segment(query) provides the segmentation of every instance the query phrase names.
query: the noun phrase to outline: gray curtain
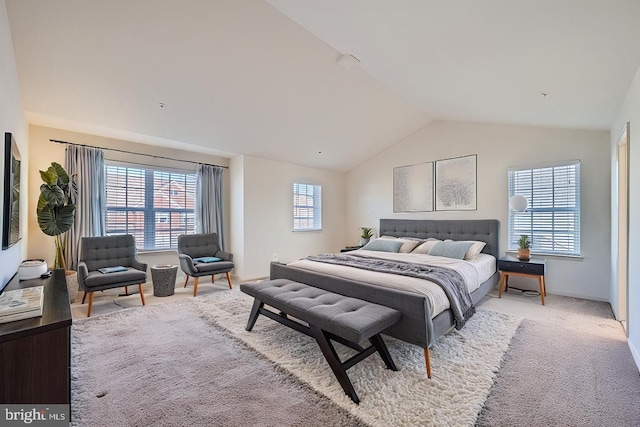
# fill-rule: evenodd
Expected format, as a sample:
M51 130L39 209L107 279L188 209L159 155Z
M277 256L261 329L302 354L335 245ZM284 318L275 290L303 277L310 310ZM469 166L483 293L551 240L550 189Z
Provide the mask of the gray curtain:
M77 270L81 237L103 236L105 234L106 186L104 160L104 154L102 150L83 146L69 145L66 149L66 163L65 168L69 176L76 175L78 193L77 197L74 224L67 234L67 243L65 249L65 258L69 269Z
M218 244L224 251L225 245L225 241L223 229L223 167L199 164L197 166L196 199L195 217L196 227L196 233L217 233L219 240Z

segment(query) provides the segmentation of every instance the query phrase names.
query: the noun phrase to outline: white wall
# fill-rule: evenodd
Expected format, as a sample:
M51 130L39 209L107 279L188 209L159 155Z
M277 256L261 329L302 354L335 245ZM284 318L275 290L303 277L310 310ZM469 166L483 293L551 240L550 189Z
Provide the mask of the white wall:
M147 145L57 129L37 126L29 126L29 148L31 164L28 172L29 176L28 197L31 208L28 213L29 238L27 248L28 258L44 258L49 265L53 265L54 251L54 239L44 234L38 226L35 206L40 193L39 188L42 182L38 170L45 170L54 161L64 165L66 144L60 144L48 141L52 139L106 148L116 149L177 159L187 160L228 166L229 160L225 158L187 151ZM105 159L109 160L128 161L148 165L183 169L188 170L195 170L194 164L144 156L139 156L105 150ZM178 264L177 253L173 250L148 252L140 251L139 258L150 266L158 264ZM223 173L225 206L229 207L229 172ZM230 216L228 207L224 214L226 220ZM227 225L225 233L229 236L229 229ZM184 277L180 269L178 275Z
M19 149L22 161L21 166L21 189L20 208L21 240L9 249L0 251L0 288L16 273L21 261L26 258L26 243L28 238L27 221L27 214L28 209L26 189L28 184L27 177L27 171L29 167L28 140L28 128L23 114L19 90L19 83L5 1L0 0L0 148L0 177L4 172L4 132L12 133ZM4 199L4 183L0 181L0 204ZM0 214L0 226L3 220Z
M277 253L280 262L288 262L312 254L338 251L344 244L345 174L310 168L245 155L234 158L231 163L231 174L234 178L232 186L232 202L233 210L232 229L233 243L231 248L236 266L235 273L242 280L268 276L273 254ZM322 209L323 227L322 231L306 232L292 232L293 210L292 188L294 181L322 185Z
M637 365L640 367L640 265L637 261L640 257L640 140L634 135L640 135L640 68L628 92L624 103L616 118L610 134L610 148L611 164L616 165L616 148L622 129L626 123L630 122L629 163L629 234L628 238L629 250L629 264L628 281L629 285L628 298L628 342ZM614 267L617 263L617 205L614 198L611 211L612 223L611 231L612 239L612 255L609 262ZM611 300L615 312L617 312L618 295L617 290L617 276L612 268L611 283ZM617 171L612 168L612 181L615 185ZM613 186L614 190L617 191L617 187Z
M500 247L503 253L507 246L508 197L507 192L507 167L537 165L564 160L580 159L581 163L581 197L582 203L581 258L547 257L547 289L549 293L607 301L609 297L610 249L610 185L609 132L454 122L434 122L379 155L356 168L347 175L347 231L351 240L357 239L359 226L378 227L379 218L466 219L497 218L501 225ZM394 167L466 155L477 154L477 193L478 207L476 211L404 213L393 213L392 187ZM521 285L535 290L535 284L524 279Z
M229 247L224 249L233 253L234 266L234 275L237 277L245 277L243 273L245 264L245 237L245 219L244 186L244 156L238 156L231 159L229 166L230 176L230 208L231 214L228 222L230 227L230 232Z

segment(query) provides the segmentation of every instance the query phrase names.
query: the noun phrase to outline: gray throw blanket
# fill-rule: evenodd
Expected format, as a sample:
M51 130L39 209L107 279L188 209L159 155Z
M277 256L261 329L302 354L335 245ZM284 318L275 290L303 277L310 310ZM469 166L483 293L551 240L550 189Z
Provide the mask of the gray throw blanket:
M475 312L475 307L461 274L454 270L448 268L371 258L355 255L329 254L324 254L316 256L310 256L306 258L312 261L347 266L378 272L419 278L428 280L440 286L448 297L454 316L456 329L460 330L466 322Z

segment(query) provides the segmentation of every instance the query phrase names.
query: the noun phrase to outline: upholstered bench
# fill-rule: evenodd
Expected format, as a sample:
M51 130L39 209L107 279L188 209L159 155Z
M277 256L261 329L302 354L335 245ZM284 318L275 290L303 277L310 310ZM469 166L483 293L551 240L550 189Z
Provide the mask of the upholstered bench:
M397 371L396 367L380 334L380 333L400 320L401 313L397 310L365 301L333 293L304 284L284 279L278 279L240 285L241 291L255 298L246 328L247 331L251 331L259 315L264 315L285 325L314 338L345 392L355 403L359 403L359 399L347 374L346 370L375 352L379 353L387 368ZM338 342L359 352L344 362L339 359L331 340ZM367 339L372 344L365 349L359 344ZM265 305L275 308L279 313L266 309ZM306 322L308 326L290 318L288 316Z

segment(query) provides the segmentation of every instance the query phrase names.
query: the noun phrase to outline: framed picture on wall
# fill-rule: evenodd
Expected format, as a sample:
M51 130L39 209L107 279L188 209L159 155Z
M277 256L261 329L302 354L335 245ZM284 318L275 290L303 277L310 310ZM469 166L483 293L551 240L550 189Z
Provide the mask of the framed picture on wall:
M393 212L429 212L433 211L433 162L397 167L393 171Z
M458 210L477 210L477 154L435 161L435 208L437 211Z

